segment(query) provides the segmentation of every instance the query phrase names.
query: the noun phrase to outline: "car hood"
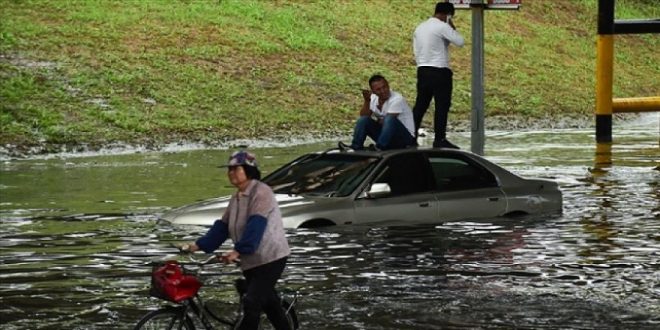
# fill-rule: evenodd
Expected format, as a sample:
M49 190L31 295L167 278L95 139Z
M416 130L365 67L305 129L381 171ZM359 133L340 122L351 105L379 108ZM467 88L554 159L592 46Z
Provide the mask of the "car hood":
M224 196L198 202L168 211L161 215L160 219L176 224L211 226L215 220L220 219L228 206L231 196ZM274 194L282 214L285 228L295 228L299 225L294 221L288 221L287 216L294 214L301 207L313 204L318 203L318 200L298 195Z

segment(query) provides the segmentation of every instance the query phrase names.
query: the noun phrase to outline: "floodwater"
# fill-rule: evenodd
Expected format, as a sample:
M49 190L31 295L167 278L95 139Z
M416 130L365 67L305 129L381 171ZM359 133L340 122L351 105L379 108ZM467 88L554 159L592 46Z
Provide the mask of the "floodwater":
M281 285L300 292L299 317L304 329L660 329L660 117L655 113L632 122L614 124L612 166L594 169L595 144L592 130L487 132L486 156L519 175L557 180L564 194L563 215L395 227L367 227L288 231L293 252ZM171 207L230 192L224 172L214 167L225 159L231 150L187 150L114 155L62 155L37 159L2 161L0 174L0 329L129 329L142 314L164 303L148 296L150 261L177 257L170 243L193 239L206 230L200 227L176 227L155 222L156 215ZM334 141L291 146L255 148L265 173L300 154L333 146ZM228 302L233 300L229 283L239 274L235 269L211 270L207 295ZM469 135L449 135L459 146L469 147Z

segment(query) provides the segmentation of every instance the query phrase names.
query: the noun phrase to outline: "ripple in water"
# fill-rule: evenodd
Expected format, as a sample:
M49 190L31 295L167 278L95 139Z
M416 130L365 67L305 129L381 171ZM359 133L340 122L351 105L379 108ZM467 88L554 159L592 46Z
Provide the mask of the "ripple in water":
M571 131L498 134L488 138L488 157L521 175L548 178L558 181L564 193L564 213L553 217L530 217L412 226L368 228L358 227L289 231L288 235L293 252L281 285L302 293L299 315L304 329L325 329L628 328L652 329L660 327L660 268L660 173L656 170L658 155L657 135L643 140L631 129L620 133L622 146L615 147L613 165L601 172L589 171L593 161L592 132ZM191 240L204 233L206 228L170 226L154 222L156 215L168 208L230 191L215 167L219 159L226 159L228 150L186 152L17 161L4 162L0 179L0 317L3 329L105 329L130 328L143 313L164 303L147 296L151 261L177 257L170 243ZM241 274L234 269L209 269L206 274L208 295L223 302L233 302L232 279ZM316 144L295 149L260 149L266 172L288 160L290 155L324 148Z

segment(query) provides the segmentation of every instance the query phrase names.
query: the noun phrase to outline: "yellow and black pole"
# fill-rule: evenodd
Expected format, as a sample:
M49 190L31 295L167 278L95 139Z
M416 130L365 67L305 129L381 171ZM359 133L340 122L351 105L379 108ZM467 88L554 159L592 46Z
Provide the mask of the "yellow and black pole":
M596 126L596 141L597 143L595 164L597 168L611 164L612 128L612 105L613 95L612 91L613 81L614 21L614 0L599 0L598 7L598 27L596 81L597 81L596 92L596 106L595 110Z
M596 81L596 106L595 110L596 124L596 140L597 144L596 151L595 167L600 170L604 167L611 165L612 133L612 113L617 112L637 112L660 111L660 96L613 99L613 81L614 35L621 34L660 33L660 18L627 20L615 20L615 0L598 0L598 28Z

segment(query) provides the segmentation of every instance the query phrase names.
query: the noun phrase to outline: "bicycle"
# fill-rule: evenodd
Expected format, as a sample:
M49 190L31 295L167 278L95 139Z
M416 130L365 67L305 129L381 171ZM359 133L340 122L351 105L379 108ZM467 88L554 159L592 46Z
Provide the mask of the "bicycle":
M158 329L179 329L194 330L196 325L200 325L205 329L215 329L214 322L230 329L235 329L240 322L241 318L246 283L243 278L235 280L234 286L239 296L238 312L234 313L235 317L219 315L218 311L214 311L206 301L200 296L199 291L203 284L200 278L200 274L206 265L217 263L218 257L214 255L200 262L190 257L191 263L180 263L174 260L152 264L152 274L150 295L177 304L166 306L148 313L141 318L133 329L137 330ZM281 297L281 304L284 309L290 329L295 330L299 327L297 315L294 306L298 298L298 292L293 292L290 300ZM262 316L259 328L263 329L271 325L266 317ZM190 271L183 266L193 266L197 268L196 272Z

